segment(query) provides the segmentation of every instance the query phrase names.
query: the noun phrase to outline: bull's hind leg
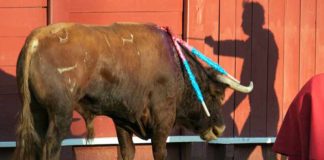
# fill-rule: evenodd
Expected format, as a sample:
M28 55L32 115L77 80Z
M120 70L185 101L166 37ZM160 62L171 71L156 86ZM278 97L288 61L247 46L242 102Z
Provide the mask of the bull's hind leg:
M48 126L48 114L46 110L42 107L33 99L32 102L31 107L31 111L33 116L34 126L36 132L39 138L39 140L36 147L35 148L35 160L41 160L42 147L41 145L45 138L47 132Z
M69 102L67 101L62 101L62 99L60 99L57 104L50 107L49 107L48 111L49 119L49 123L47 133L43 142L42 155L42 160L59 160L60 158L61 143L64 138L69 132L69 128L72 121L72 116L73 110Z

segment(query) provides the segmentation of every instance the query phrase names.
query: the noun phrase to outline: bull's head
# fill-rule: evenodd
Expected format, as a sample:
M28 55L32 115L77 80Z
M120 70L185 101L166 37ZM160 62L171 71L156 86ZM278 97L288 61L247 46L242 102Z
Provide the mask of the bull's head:
M208 77L203 83L204 85L202 89L206 103L210 112L210 117L207 117L204 111L199 107L188 104L191 108L186 113L186 121L184 125L186 128L190 129L199 134L202 139L208 141L216 139L221 136L225 129L225 125L223 120L222 109L222 101L224 96L225 90L228 87L236 91L244 93L250 93L254 87L252 81L248 86L244 86L237 82L217 72L210 70L212 69L206 69Z

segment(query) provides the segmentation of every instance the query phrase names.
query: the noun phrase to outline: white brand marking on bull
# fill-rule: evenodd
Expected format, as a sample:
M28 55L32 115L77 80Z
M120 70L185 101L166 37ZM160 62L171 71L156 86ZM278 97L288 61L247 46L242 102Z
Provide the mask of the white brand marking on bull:
M76 85L76 81L74 79L73 82L69 76L68 81L68 83L70 87L69 91L72 93L73 92Z
M34 39L31 41L30 48L32 53L35 52L39 44L39 43L38 39Z
M83 61L84 61L85 64L88 59L88 52L86 50L85 55L85 57Z
M134 34L130 34L131 38L122 38L123 44L124 46L125 42L133 43L134 36L132 35Z
M59 42L62 43L66 43L67 42L69 33L62 27L64 26L60 26L56 28L51 31L52 34L57 34L55 35L59 38ZM58 33L62 30L64 31L62 31L65 35L65 37L62 37L56 33Z
M61 68L57 68L57 71L61 74L65 72L70 71L76 68L77 66L77 64L73 65L75 66Z
M71 86L70 90L71 94L73 92L76 85L76 82L74 80Z
M65 30L64 29L65 37L62 37L58 36L59 38L60 43L66 43L67 42L69 33Z
M105 34L104 36L105 40L107 45L108 45L109 49L111 47L110 43L107 37L106 36Z

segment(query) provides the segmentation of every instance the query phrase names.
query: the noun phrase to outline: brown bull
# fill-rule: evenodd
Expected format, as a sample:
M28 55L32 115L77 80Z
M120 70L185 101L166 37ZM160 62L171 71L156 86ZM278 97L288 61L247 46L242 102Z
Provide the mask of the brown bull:
M200 134L203 139L208 140L214 139L221 135L225 128L221 113L221 101L224 95L224 89L228 86L236 90L248 92L252 91L252 86L244 87L222 76L208 68L203 67L195 58L187 54L189 62L205 97L205 100L212 117L207 117L203 111L192 88L169 34L154 25L146 24L123 24L119 23L106 27L79 25L81 24L56 24L34 30L28 37L19 57L17 67L17 76L23 107L20 116L16 154L16 159L22 160L58 160L60 153L60 144L69 131L69 127L71 123L73 110L78 111L85 119L88 131L88 138L93 137L92 119L97 115L105 115L111 117L116 125L116 129L123 159L130 160L134 158L135 149L131 138L133 134L145 139L151 138L152 142L154 159L161 160L166 159L166 139L173 126L177 123Z

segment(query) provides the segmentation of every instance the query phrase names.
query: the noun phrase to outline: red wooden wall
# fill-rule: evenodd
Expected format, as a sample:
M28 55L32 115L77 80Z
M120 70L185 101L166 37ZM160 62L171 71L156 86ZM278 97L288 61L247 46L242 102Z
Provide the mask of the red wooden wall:
M246 84L251 80L254 82L255 87L253 92L249 95L234 93L230 90L226 92L224 111L225 119L227 126L225 136L256 137L275 136L278 130L291 101L299 90L310 77L324 71L323 63L320 62L324 60L323 21L323 0L188 0L186 4L185 19L185 38L192 44L221 64L227 71ZM265 150L264 156L272 157L273 153L269 152L270 146L262 146L236 145L227 148L230 156L235 159L254 159L262 159L262 150ZM257 23L263 20L263 25Z
M162 0L158 1L140 0L130 0L123 2L111 0L97 0L93 1L83 0L70 0L68 1L51 1L52 8L51 21L52 23L68 21L91 24L104 25L108 25L112 23L120 21L137 22L153 22L163 26L171 26L176 34L182 34L182 12L183 4L182 0Z
M187 22L185 37L193 45L197 47L206 54L213 57L217 61L228 71L245 84L252 80L256 86L253 93L247 96L236 93L233 95L232 91L228 91L225 100L226 101L224 111L227 116L227 136L274 136L291 101L298 91L311 76L323 72L324 68L322 62L324 57L323 46L323 31L324 27L322 18L323 14L323 4L322 0L238 0L189 0ZM256 23L263 19L264 23L261 27ZM244 2L246 2L246 7L242 7ZM250 32L250 35L245 32Z
M47 3L43 0L32 0L28 1L18 0L12 0L8 1L2 0L0 2L0 73L0 107L1 111L0 118L0 141L7 140L14 140L15 126L19 103L17 92L15 76L16 65L16 61L20 50L22 46L26 36L30 33L31 30L37 27L47 25L47 18L46 7Z
M17 94L15 78L15 68L17 56L27 34L34 28L45 25L49 22L54 23L64 21L105 25L118 21L153 22L163 26L170 26L178 35L182 35L191 44L221 64L227 71L246 84L251 80L255 83L255 90L249 95L235 93L229 89L226 93L225 104L223 109L227 126L224 137L271 137L275 135L292 100L301 87L312 75L324 72L324 19L324 0L162 0L158 1L148 0L130 0L126 2L110 0L64 0L58 1L50 0L48 4L45 0L0 0L0 122L0 141L15 140L14 132L17 115L20 106ZM205 154L231 159L272 159L274 155L271 151L271 145L216 145L196 144L182 145L168 145L172 154L171 159L195 159L199 158L208 159ZM108 158L115 159L118 151L116 147L104 146L91 149L78 147L74 148L76 159L85 159L87 155L101 155L96 159ZM95 123L96 137L110 137L116 135L111 121L105 117L97 117ZM84 124L79 115L75 113L75 119L71 128L72 137L81 137L85 135ZM137 159L152 159L151 151L149 146L144 145L137 147L140 152L149 154L137 154ZM172 134L191 134L190 132L176 129ZM263 26L257 23L264 20ZM4 150L0 150L1 157Z

